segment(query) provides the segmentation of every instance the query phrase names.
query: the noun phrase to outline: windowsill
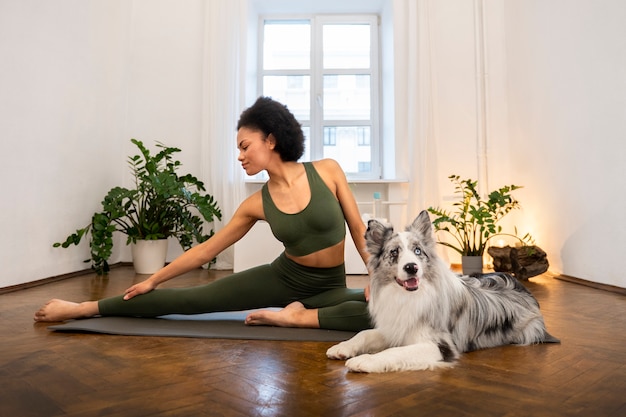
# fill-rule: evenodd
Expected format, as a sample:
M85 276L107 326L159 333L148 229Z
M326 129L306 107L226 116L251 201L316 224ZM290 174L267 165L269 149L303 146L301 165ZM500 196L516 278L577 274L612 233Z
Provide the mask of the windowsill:
M348 179L348 183L351 184L398 184L407 183L410 181L406 179ZM247 184L264 184L268 179L258 179L250 178L243 181Z
M406 179L348 179L348 183L371 184L394 184L406 183L410 182Z

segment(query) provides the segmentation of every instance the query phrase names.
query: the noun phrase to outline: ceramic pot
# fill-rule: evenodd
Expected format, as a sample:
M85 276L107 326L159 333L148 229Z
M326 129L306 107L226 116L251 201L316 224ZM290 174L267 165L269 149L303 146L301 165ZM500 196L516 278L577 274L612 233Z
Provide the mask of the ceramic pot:
M158 240L139 240L135 243L131 244L131 248L134 268L137 274L152 274L156 272L165 265L168 243L167 239L162 239Z
M469 275L477 273L483 273L483 256L462 256L462 271L464 275Z

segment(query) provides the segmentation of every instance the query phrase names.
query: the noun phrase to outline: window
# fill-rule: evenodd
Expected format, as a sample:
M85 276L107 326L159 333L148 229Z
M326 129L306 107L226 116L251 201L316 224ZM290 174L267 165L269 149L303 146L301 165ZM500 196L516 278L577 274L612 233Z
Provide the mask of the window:
M305 18L261 18L259 65L259 94L272 97L286 105L302 124L306 139L306 150L303 160L330 158L337 160L349 178L380 179L378 85L378 19L376 15L319 15Z

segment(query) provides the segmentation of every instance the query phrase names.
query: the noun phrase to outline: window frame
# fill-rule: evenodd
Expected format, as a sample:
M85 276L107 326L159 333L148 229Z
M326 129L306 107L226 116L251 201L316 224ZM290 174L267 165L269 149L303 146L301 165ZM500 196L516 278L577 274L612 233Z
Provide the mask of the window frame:
M380 107L381 89L380 64L382 53L380 49L380 16L376 14L261 14L258 21L257 68L257 96L263 95L263 80L265 76L279 75L284 76L294 75L310 77L310 106L311 112L309 120L299 120L303 127L309 129L309 146L303 158L308 156L311 161L323 158L324 146L324 128L348 126L359 128L365 126L370 127L370 157L371 171L362 173L345 172L349 180L376 180L382 178L382 162L381 111ZM309 21L311 26L310 68L306 70L265 70L263 60L264 24L269 21ZM370 69L323 69L322 57L323 25L328 24L359 24L366 23L370 25ZM329 120L327 124L323 119L323 83L325 75L368 75L370 79L370 120Z

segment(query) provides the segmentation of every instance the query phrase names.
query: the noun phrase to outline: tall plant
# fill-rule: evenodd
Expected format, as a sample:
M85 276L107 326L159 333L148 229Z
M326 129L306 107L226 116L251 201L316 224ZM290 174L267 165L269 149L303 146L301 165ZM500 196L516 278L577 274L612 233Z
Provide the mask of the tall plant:
M486 200L482 199L477 189L477 181L469 179L462 179L457 175L452 175L448 177L455 185L455 194L459 196L459 201L453 203L454 210L445 210L439 207L429 207L427 211L436 216L433 221L433 225L436 231L443 231L452 237L453 242L439 241L439 243L452 249L464 256L482 256L490 239L496 236L511 236L523 243L532 243L532 238L529 233L522 237L518 237L516 227L513 233L504 233L499 223L510 211L520 208L519 202L512 196L512 192L523 187L515 185L507 185L489 193Z
M130 139L141 153L130 157L128 161L134 179L134 188L113 187L102 200L102 211L94 213L91 223L68 236L64 242L57 242L52 246L66 248L72 245L78 245L84 236L91 233L90 247L91 257L84 262L92 262L92 267L99 275L109 272L108 260L112 254L113 244L113 232L118 231L127 235L127 245L138 240L154 240L175 237L185 251L195 242L204 242L214 234L211 228L207 233L203 229L203 221L212 222L214 218L221 219L221 212L213 196L206 194L204 184L191 174L179 176L177 172L181 165L180 161L174 159L173 155L182 150L157 143L160 152L154 155L137 139Z

